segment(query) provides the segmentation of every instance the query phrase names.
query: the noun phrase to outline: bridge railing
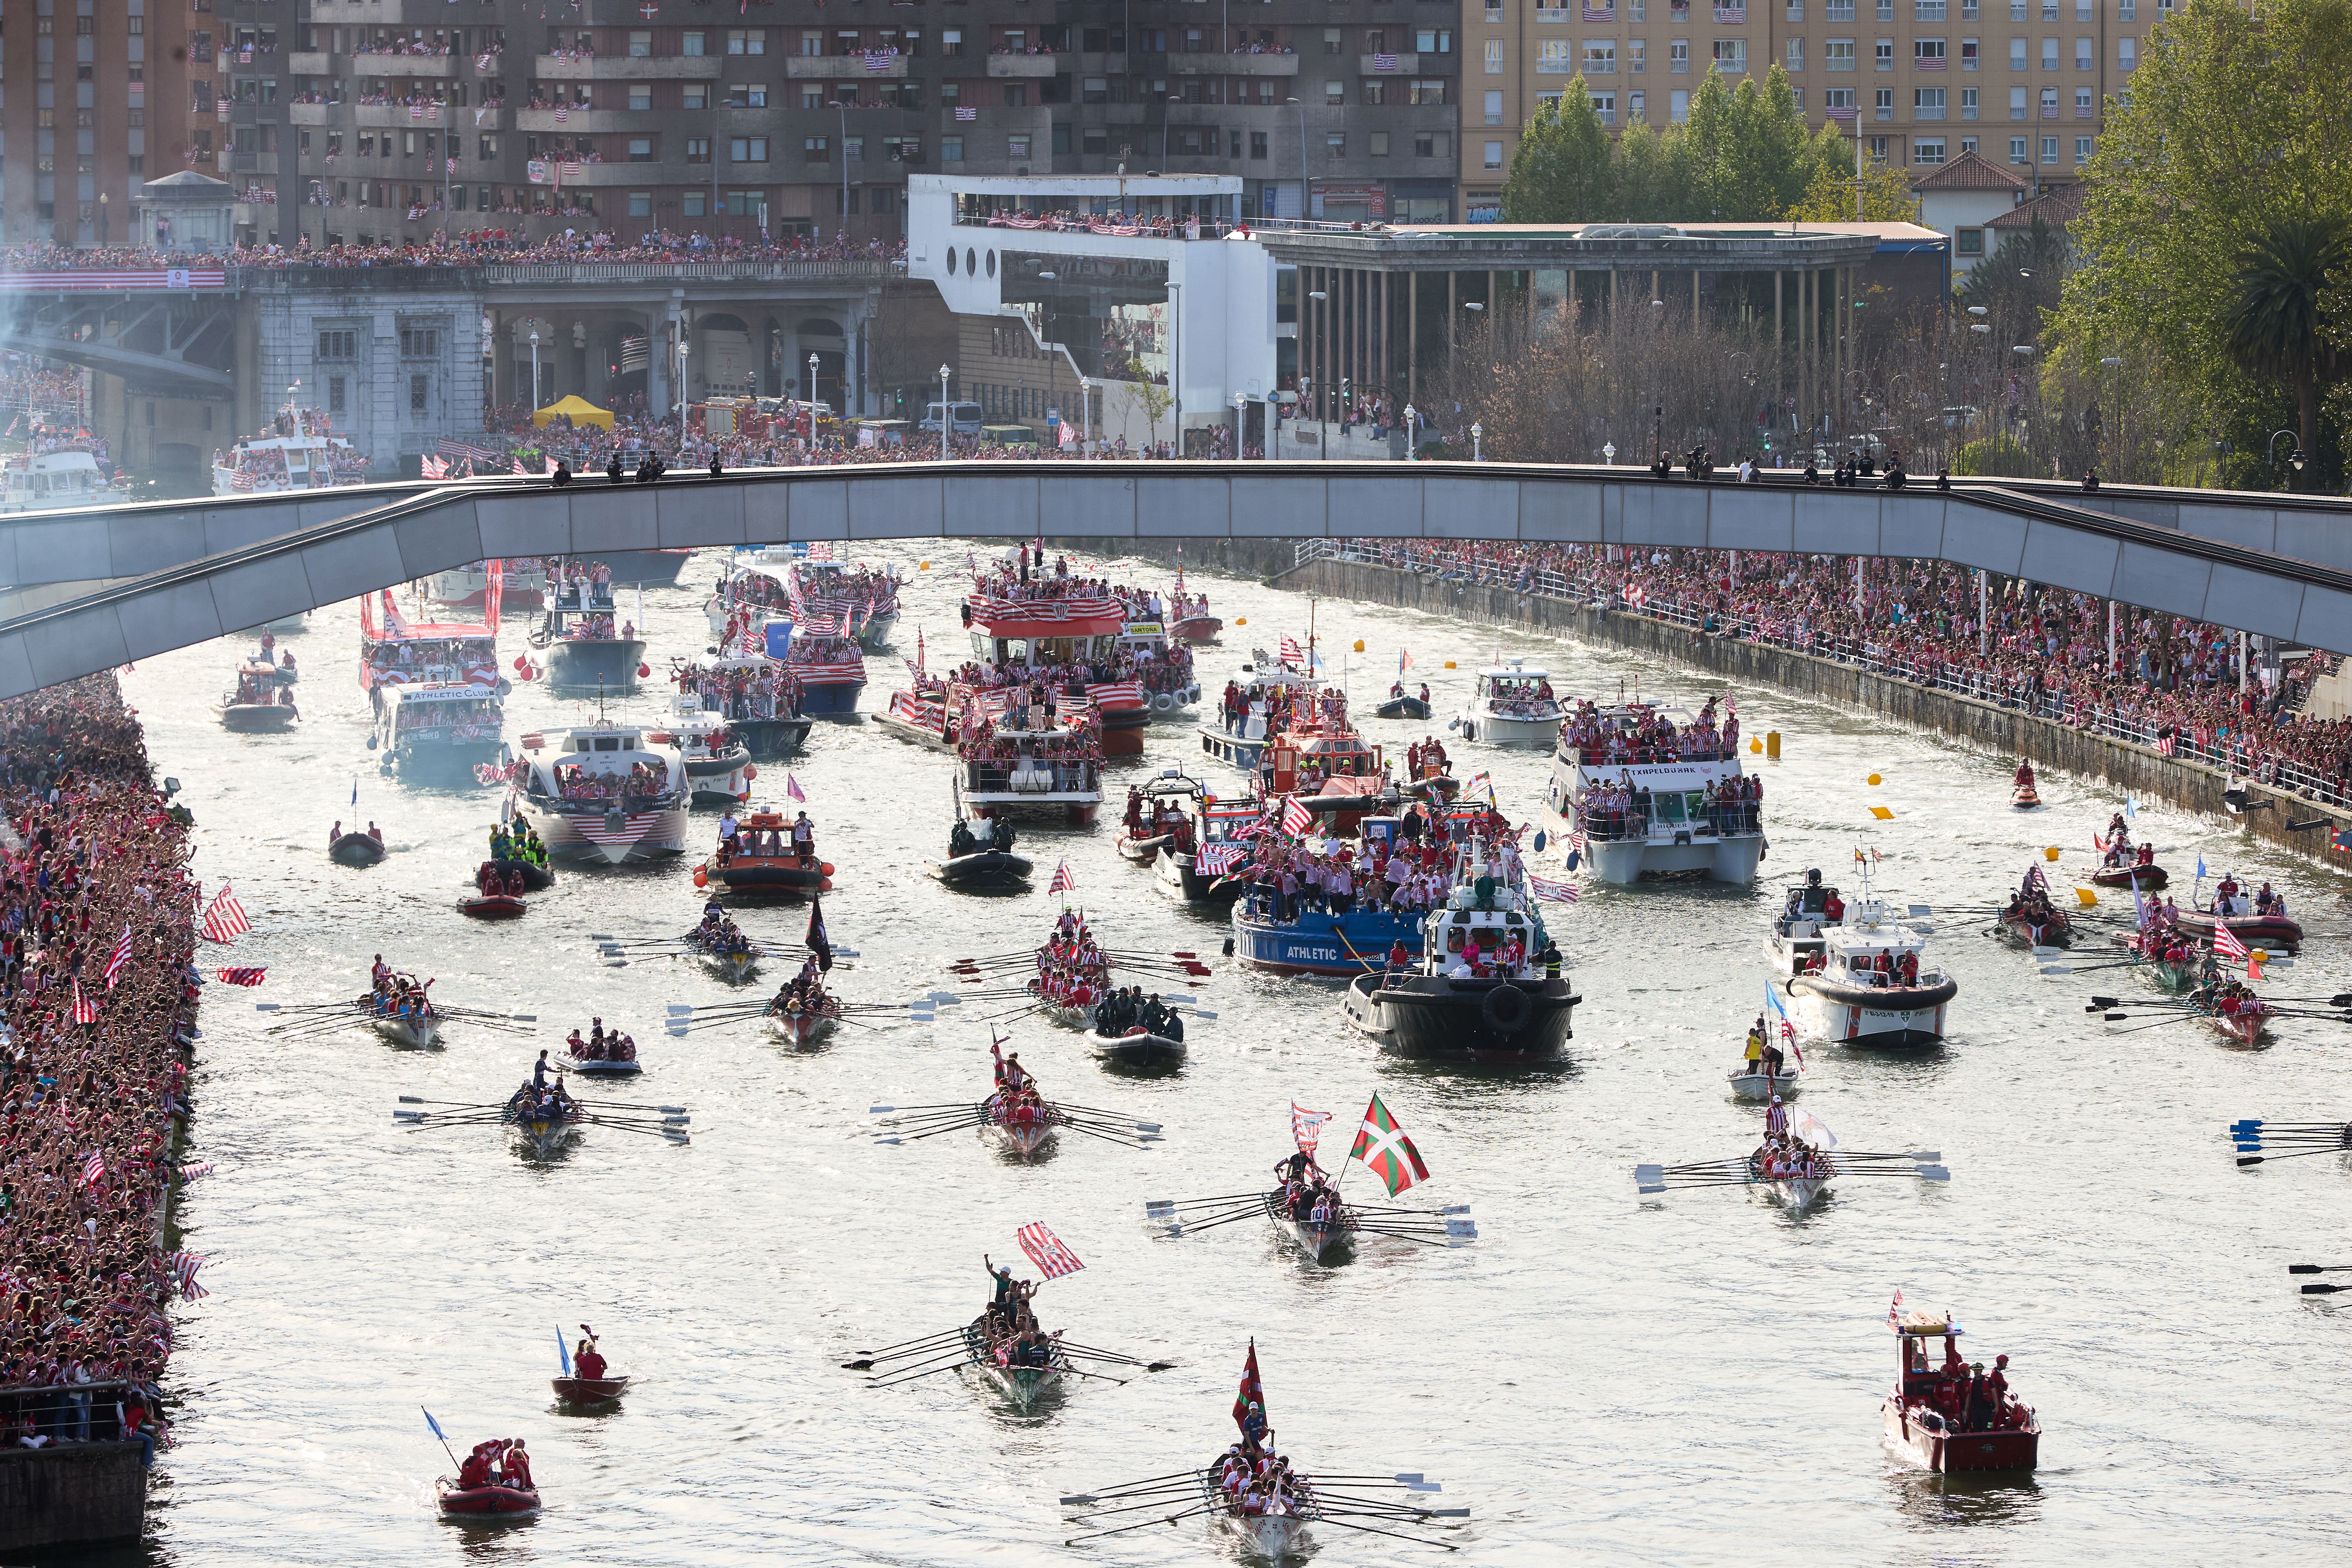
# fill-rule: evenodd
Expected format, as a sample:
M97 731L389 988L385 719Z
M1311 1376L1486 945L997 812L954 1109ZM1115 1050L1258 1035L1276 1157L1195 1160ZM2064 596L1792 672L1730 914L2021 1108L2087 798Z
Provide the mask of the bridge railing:
M1803 618L1762 617L1612 585L1596 576L1539 569L1512 569L1457 547L1411 541L1309 539L1295 546L1295 566L1318 560L1378 565L1445 581L1499 586L1531 596L1645 616L1701 633L1755 642L1877 673L2143 747L2337 808L2352 805L2352 788L2344 778L2331 777L2283 758L2262 755L2242 741L2208 731L2204 727L2175 725L2042 687L2036 676L2006 676L1885 647L1874 638L1822 633Z

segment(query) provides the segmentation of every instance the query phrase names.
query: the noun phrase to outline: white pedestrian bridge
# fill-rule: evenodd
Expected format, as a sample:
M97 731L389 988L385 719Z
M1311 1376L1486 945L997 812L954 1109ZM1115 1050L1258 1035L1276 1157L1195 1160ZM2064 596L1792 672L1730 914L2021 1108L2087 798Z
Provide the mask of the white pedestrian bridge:
M2110 486L2093 495L2046 481L1971 480L1893 491L1667 479L1620 468L1483 463L1081 462L1043 460L880 464L675 474L650 487L589 475L562 489L515 477L0 517L0 581L15 592L0 629L0 696L13 696L486 558L790 542L1063 536L1151 539L1403 538L1576 542L1943 560L2335 651L2352 647L2352 502L2326 498Z

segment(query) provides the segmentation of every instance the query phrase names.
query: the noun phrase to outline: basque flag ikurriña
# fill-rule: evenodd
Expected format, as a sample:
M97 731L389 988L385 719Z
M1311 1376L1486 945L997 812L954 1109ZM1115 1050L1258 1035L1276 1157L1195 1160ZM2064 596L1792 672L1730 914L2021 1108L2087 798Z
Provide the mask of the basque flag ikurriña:
M1246 1435L1263 1435L1268 1428L1259 1369L1253 1339L1250 1343L1233 1413L1237 1426Z
M1391 1197L1428 1178L1429 1172L1411 1140L1404 1134L1376 1092L1369 1106L1349 1157L1359 1162L1384 1182Z
M1059 1279L1082 1269L1085 1266L1052 1231L1042 1223L1034 1222L1018 1228L1016 1238L1023 1251L1046 1279Z

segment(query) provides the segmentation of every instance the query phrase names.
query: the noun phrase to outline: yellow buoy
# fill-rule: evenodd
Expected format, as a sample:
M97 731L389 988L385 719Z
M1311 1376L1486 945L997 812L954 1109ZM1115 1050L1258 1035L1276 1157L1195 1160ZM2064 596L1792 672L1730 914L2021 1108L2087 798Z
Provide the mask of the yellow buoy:
M1872 815L1876 820L1892 820L1894 816L1893 811L1885 807L1874 805L1869 808Z
M1453 669L1456 668L1456 663L1453 660L1444 660L1442 668L1448 669Z
M1234 623L1236 626L1240 626L1248 625L1245 617L1237 617Z
M926 571L929 570L931 564L927 559L919 563L919 570Z
M2099 902L2096 894L2090 889L2077 887L2075 890L2081 906L2086 908L2095 906Z
M1781 749L1781 738L1779 731L1769 731L1765 738L1765 748L1768 758L1774 760L1779 760Z
M1365 642L1360 638L1354 641L1352 645L1352 651L1359 653L1366 652Z
M1764 748L1762 741L1751 736L1749 745L1750 753L1758 753L1762 752Z
M1882 782L1882 776L1875 772L1867 776L1866 783L1872 786L1879 785Z
M2043 853L2047 861L2054 862L2060 858L2060 849L2056 847L2045 847Z

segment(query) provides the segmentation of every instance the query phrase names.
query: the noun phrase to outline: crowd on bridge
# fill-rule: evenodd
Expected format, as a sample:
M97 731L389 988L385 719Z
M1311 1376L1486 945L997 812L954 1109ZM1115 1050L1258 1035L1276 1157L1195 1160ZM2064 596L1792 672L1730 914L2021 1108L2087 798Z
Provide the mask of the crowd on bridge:
M110 674L89 677L0 704L0 1386L63 1387L64 1421L45 1418L38 1432L11 1419L0 1443L70 1441L119 1434L152 1443L160 1429L156 1389L174 1337L164 1304L175 1290L195 1295L194 1260L163 1252L164 1211L174 1187L202 1169L178 1163L189 1080L183 1039L194 1017L196 884L188 873L184 826L152 783L141 730ZM93 1396L71 1392L91 1383L133 1384Z
M682 235L652 228L629 238L609 230L566 229L562 234L533 237L519 229L495 226L430 237L415 243L341 244L313 247L306 234L292 245L236 246L214 254L131 246L76 247L46 242L0 247L0 270L31 272L156 270L212 266L264 268L311 267L451 267L585 263L677 263L853 260L896 261L904 259L904 243L785 235L753 241L692 231Z
M2109 660L2109 601L2016 579L2000 580L1979 625L1978 574L1943 562L1502 542L1361 541L1353 553L1411 571L1504 585L1517 593L1601 604L1684 624L1704 633L1739 637L1867 667L2226 769L2232 774L2334 805L2352 804L2352 722L2302 712L2311 684L2340 665L2341 655L2323 650L2273 663L2251 656L2242 682L2239 634L2215 625L2118 604Z

